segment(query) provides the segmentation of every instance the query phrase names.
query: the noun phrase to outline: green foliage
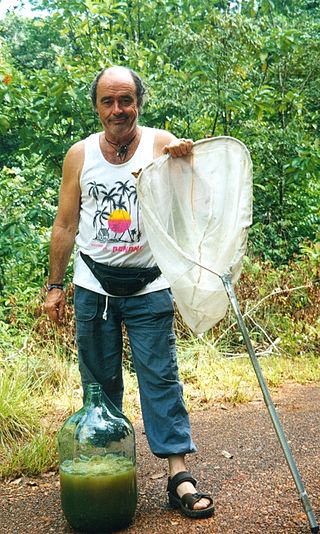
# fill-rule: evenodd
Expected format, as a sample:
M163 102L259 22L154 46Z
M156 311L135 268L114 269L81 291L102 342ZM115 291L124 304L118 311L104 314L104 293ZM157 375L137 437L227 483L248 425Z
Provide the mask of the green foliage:
M319 244L302 246L302 253L286 266L275 269L270 262L257 262L246 257L244 271L237 286L236 290L253 344L258 353L267 354L275 352L281 355L304 357L316 357L319 352L320 311L319 262ZM220 352L230 355L242 355L246 350L233 315L229 313L219 324L206 334L206 338L215 340L213 345L219 348Z
M11 290L15 273L8 279L17 246L21 257L32 267L21 272L16 281L18 285L32 271L31 279L42 285L47 259L46 240L55 210L63 157L70 145L100 127L88 97L91 82L100 68L114 64L129 65L142 75L149 89L149 99L141 117L141 123L171 130L177 135L197 139L215 135L231 135L243 141L250 150L254 165L254 220L250 244L254 254L281 264L289 260L304 240L315 240L319 222L319 84L319 7L312 1L285 2L279 1L213 2L209 9L205 1L164 0L145 3L135 0L125 3L119 0L33 0L33 6L47 10L42 18L24 19L13 13L0 21L0 164L1 172L0 213L6 212L10 171L20 176L34 188L34 197L15 177L15 190L21 194L21 210L9 210L0 244L2 286L9 284ZM34 266L36 255L40 265Z
M52 223L54 215L54 208L53 203L57 198L58 183L52 180L52 184L48 183L45 166L36 157L32 157L29 163L33 163L32 167L27 165L25 157L20 156L20 167L8 167L4 166L0 172L1 187L0 194L0 289L6 287L7 292L14 293L18 287L25 291L39 285L39 280L44 280L47 268L47 263L49 236L49 229Z

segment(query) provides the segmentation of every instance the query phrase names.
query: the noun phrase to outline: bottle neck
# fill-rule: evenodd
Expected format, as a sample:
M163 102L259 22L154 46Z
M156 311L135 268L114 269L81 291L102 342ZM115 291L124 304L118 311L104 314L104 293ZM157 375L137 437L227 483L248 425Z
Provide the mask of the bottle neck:
M85 405L88 406L92 405L97 406L101 404L103 399L102 396L102 390L100 384L96 383L92 383L87 386L86 396Z
M114 405L102 389L101 385L98 383L90 383L86 389L84 405L87 408L92 408L100 406L107 412L110 417L123 418L127 420L123 413Z

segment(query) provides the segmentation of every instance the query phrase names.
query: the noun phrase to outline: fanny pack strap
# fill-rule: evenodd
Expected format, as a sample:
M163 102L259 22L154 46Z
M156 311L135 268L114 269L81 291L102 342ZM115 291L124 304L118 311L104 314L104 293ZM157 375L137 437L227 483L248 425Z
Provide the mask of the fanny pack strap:
M93 273L94 275L94 266L95 262L90 256L85 254L81 251L80 250L80 255L83 260Z

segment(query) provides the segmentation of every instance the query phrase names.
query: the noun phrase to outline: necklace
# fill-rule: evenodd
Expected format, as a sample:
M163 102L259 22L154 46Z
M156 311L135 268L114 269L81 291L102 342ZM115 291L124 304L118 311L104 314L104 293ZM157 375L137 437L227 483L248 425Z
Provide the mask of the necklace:
M123 161L126 157L127 156L129 147L134 140L137 134L136 134L125 144L118 144L111 141L107 139L106 135L105 138L105 139L108 143L116 148L117 156L119 157L120 161Z

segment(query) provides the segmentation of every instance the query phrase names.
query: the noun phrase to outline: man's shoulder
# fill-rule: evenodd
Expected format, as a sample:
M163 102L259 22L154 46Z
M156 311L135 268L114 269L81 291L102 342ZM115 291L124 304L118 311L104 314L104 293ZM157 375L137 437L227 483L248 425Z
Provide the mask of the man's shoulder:
M85 151L84 148L85 144L85 140L80 140L72 145L67 152L64 159L64 168L74 168L81 169L84 161L84 155Z
M85 140L80 140L72 145L68 150L66 154L66 158L70 159L71 158L79 156L79 155L84 153L84 148Z
M160 129L156 129L155 135L154 152L156 157L161 155L163 152L163 148L172 141L176 139L176 137L171 133L165 130Z
M91 134L85 138L78 141L72 145L69 149L67 153L68 156L69 152L72 155L82 154L84 152L84 148L86 144L87 143L94 142L92 143L97 142L101 133L102 132L99 132Z
M156 140L161 141L165 143L169 142L176 138L172 133L166 130L155 128L154 127L155 132L155 136Z

